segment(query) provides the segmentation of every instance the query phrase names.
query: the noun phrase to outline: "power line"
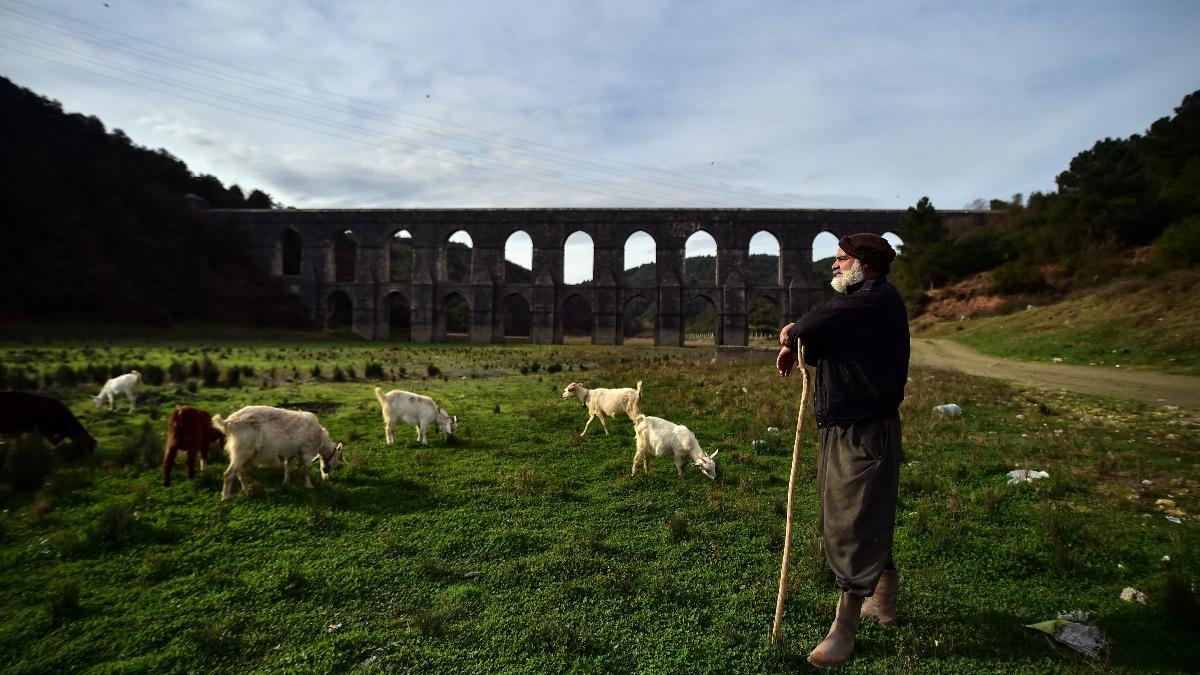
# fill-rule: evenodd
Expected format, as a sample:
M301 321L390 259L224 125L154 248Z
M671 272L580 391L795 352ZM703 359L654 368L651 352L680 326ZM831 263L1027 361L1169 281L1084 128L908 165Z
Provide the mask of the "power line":
M46 56L19 49L5 42L0 47L21 54L78 70L133 86L157 92L203 105L267 122L283 125L373 147L378 147L376 143L366 139L352 137L295 123L268 118L243 110L237 109L174 92L118 77L113 75L68 63ZM573 189L578 189L620 199L629 198L627 194L615 193L595 188L581 187L548 178L535 178L490 167L477 166L441 157L434 156L430 158L440 162L456 164L479 171L490 171L515 178L536 181ZM429 157L428 154L415 152L411 154ZM646 204L653 205L653 201Z
M58 53L73 59L153 81L227 102L238 107L233 108L150 86L140 81L128 80L17 49L9 45L0 45L13 51L106 77L131 85L265 121L374 146L368 141L280 120L281 116L379 139L387 146L402 144L438 152L447 152L473 160L509 169L504 175L520 177L520 173L536 175L539 181L574 189L580 186L553 179L563 178L603 188L614 188L625 191L616 194L605 189L584 188L591 192L621 199L637 194L644 200L675 199L673 195L643 189L631 190L590 178L565 176L543 168L518 166L489 156L375 133L326 119L252 103L201 87L144 71L136 70L100 61L51 45L40 44L35 40L19 34L7 32L14 39L34 43L38 48ZM409 150L412 155L430 158L440 162L464 165L479 170L494 170L489 167L482 167L436 155ZM272 118L247 112L240 108L251 108L276 117Z
M641 177L641 182L648 182L673 189L696 190L742 199L779 200L760 193L750 193L701 182L697 179L678 173L615 160L597 159L585 153L528 140L496 134L445 120L405 111L392 111L399 114L469 131L471 135L456 134L436 128L410 122L402 122L376 112L356 110L360 114L453 140L495 147L494 138L547 149L554 153L585 158L579 160L517 146L501 146L506 150L590 171L625 177L628 173L599 162L681 177L684 182ZM211 71L168 57L110 42L100 37L66 27L49 24L42 19L5 7L9 12L50 27L56 32L75 36L97 45L143 58L147 57L171 67L189 70L203 76L254 88L262 88L278 96L344 113L343 108L331 106L328 102L280 88L270 83L288 81L204 56L193 54L56 12L15 0L19 4L41 12L167 51L271 79L266 85L245 79ZM346 101L360 107L384 109L376 104L313 88L316 92ZM304 87L308 85L293 82L296 86Z

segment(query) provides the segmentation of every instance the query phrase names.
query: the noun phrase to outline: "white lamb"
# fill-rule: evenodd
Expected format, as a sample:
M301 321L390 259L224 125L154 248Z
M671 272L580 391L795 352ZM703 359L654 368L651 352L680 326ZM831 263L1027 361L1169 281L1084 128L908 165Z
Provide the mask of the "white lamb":
M136 388L142 383L141 374L137 370L133 370L128 373L107 380L98 395L94 397L94 404L96 408L100 408L104 400L107 400L110 411L114 410L114 398L123 394L128 400L130 405L129 413L134 411L136 400Z
M584 436L593 419L598 417L607 436L608 432L605 420L606 416L614 418L623 415L633 419L640 415L642 381L638 380L636 389L628 388L607 389L603 388L587 389L581 383L573 382L564 389L562 396L564 400L575 396L584 404L590 415L580 436Z
M457 416L451 416L435 402L432 398L401 390L393 390L383 395L381 387L375 386L375 395L380 404L384 420L386 442L390 444L395 443L395 428L401 423L413 425L416 429L418 442L428 445L427 432L429 426L434 424L448 438L454 435L457 428Z
M689 461L711 479L716 479L716 469L715 458L719 450L709 454L704 453L695 436L686 426L675 424L664 419L651 416L638 415L635 419L636 446L631 475L635 475L640 460L645 473L649 474L647 461L650 455L659 456L673 455L678 475L682 479L684 464Z

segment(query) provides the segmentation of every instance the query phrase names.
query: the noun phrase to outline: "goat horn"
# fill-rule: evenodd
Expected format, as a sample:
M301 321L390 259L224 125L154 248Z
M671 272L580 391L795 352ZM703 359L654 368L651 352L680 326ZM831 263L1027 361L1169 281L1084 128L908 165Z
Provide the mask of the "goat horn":
M719 448L709 455L710 458L715 458L715 457L719 452Z

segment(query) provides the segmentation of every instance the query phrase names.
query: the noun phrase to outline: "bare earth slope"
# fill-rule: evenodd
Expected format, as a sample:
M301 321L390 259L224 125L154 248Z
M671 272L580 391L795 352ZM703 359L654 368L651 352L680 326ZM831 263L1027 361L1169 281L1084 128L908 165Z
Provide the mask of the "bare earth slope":
M1008 380L1044 388L1059 389L1102 396L1133 399L1153 405L1174 405L1200 412L1200 377L1165 374L1148 370L1016 361L982 354L958 343L943 339L913 338L912 343L912 364L917 365L950 369L970 374Z

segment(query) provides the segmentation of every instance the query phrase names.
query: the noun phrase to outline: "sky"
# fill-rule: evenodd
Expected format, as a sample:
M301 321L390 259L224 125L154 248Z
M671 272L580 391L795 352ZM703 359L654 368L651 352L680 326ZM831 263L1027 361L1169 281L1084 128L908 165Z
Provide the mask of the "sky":
M77 112L93 115L145 147L164 148L192 168L298 208L589 207L907 208L926 195L941 209L963 208L975 201L1050 190L1073 156L1100 139L1142 132L1200 86L1200 2L1153 0L799 2L795 0L748 2L405 1L149 0L65 1L0 0L0 74Z

